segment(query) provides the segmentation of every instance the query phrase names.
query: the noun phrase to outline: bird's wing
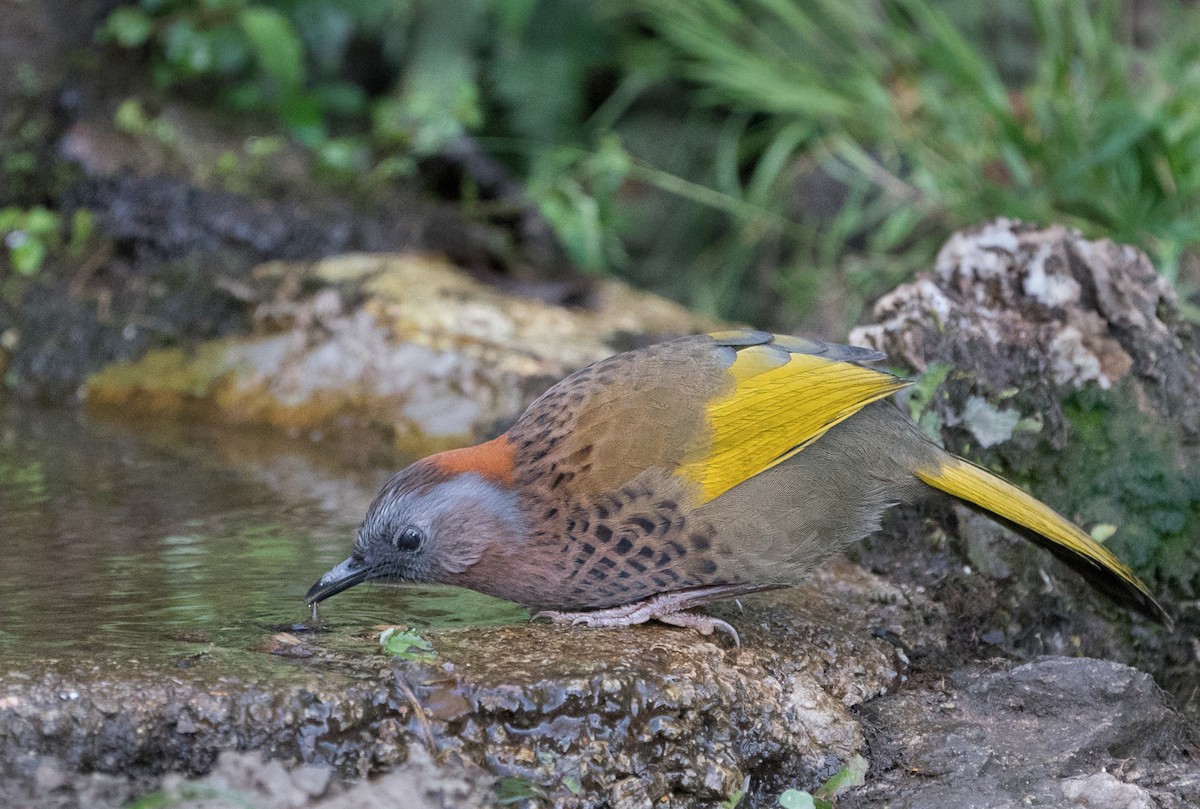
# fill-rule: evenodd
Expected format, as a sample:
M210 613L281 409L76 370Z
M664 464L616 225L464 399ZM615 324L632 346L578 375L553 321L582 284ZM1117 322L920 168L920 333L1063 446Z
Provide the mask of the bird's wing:
M740 483L796 455L834 426L872 402L881 399L910 384L894 375L859 364L886 359L883 354L868 349L794 337L741 331L710 335L717 350L723 352L728 362L725 372L734 384L708 402L704 413L709 430L677 468L676 474L699 486L701 502L709 502Z
M592 365L555 386L530 407L510 433L526 472L556 488L582 493L614 492L649 468L672 473L698 492L699 503L710 501L737 484L791 457L862 407L907 385L893 375L860 365L886 358L872 350L756 331L729 331L674 341L623 354Z

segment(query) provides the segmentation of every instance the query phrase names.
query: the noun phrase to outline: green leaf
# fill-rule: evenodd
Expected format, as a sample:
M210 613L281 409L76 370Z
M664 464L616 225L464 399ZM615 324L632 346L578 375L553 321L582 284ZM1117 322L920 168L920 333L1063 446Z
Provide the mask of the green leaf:
M53 239L57 237L61 223L59 215L41 206L37 206L28 211L25 218L24 229L33 236L46 239Z
M312 88L311 92L322 110L329 114L348 117L362 115L368 108L369 101L365 90L360 86L347 81L325 82Z
M7 233L20 227L24 217L24 212L19 208L15 206L8 206L0 209L0 234Z
M922 212L912 207L905 207L897 210L884 221L872 238L871 247L873 251L883 253L893 249L910 236L923 219Z
M40 269L46 257L47 249L45 242L22 231L15 231L10 233L6 240L9 246L11 262L18 273L28 276L36 274Z
M383 631L380 637L380 643L384 651L400 659L419 661L430 661L436 659L436 654L431 643L422 637L414 630L402 630L395 627L391 627Z
M135 6L125 6L115 10L108 16L101 31L102 38L110 39L127 48L136 48L146 43L152 31L152 21L143 11Z
M545 800L549 797L541 786L526 779L514 776L509 776L498 779L493 787L498 804L502 805L517 804L528 801Z
M277 11L261 6L250 6L239 14L239 24L250 42L259 65L277 84L284 95L296 94L303 85L305 73L303 46L291 22Z
M862 755L854 755L842 768L816 790L815 797L819 800L833 800L842 792L853 787L862 786L865 782L865 776L869 766L867 761Z
M325 122L315 98L306 94L294 94L287 97L280 106L279 114L293 136L308 147L317 147L323 144L326 138Z
M770 204L769 195L789 165L796 160L797 153L804 141L813 135L813 129L809 124L796 122L782 128L763 151L756 164L752 175L746 186L745 197L754 204Z
M503 31L516 34L525 28L534 18L534 12L538 3L534 0L503 0L493 4L499 27Z
M793 789L788 789L779 796L778 801L778 805L784 809L815 809L814 797L809 793L804 791Z
M362 173L368 170L370 162L370 154L364 139L360 138L337 138L327 141L318 147L317 152L323 166L336 172L344 174L355 174Z
M69 248L72 253L79 254L92 238L95 230L95 218L91 211L81 208L73 212L71 218L69 242Z
M134 98L127 98L120 103L114 115L114 124L119 130L128 134L142 134L148 126L148 119L138 99Z

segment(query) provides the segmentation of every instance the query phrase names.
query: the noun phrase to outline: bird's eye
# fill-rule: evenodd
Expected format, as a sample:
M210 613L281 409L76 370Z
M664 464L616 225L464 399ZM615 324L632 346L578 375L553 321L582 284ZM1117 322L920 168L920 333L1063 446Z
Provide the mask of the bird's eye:
M413 551L417 550L421 543L423 538L421 532L417 529L413 527L406 527L396 536L395 543L397 548L402 551Z

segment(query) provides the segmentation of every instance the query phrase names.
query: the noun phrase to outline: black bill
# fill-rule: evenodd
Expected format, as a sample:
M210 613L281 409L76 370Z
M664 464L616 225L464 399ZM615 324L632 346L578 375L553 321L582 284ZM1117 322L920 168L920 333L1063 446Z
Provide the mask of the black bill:
M334 595L372 578L372 569L351 557L340 563L328 572L308 590L305 596L305 600L308 605L314 605Z

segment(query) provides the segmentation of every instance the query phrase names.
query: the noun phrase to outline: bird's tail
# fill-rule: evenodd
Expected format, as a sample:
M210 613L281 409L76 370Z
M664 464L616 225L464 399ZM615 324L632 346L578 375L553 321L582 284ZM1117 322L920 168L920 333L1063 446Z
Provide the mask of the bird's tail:
M980 467L960 458L943 453L931 464L917 469L915 474L921 481L997 518L1038 545L1047 549L1113 600L1163 624L1171 625L1170 618L1133 571L1076 525L1022 490Z

